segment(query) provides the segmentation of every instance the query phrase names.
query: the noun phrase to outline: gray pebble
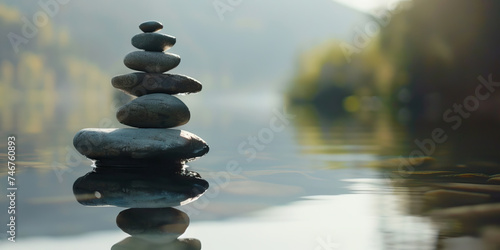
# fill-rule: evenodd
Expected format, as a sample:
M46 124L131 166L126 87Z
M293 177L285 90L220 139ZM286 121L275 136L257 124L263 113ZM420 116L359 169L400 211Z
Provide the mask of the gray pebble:
M135 96L139 96L156 93L174 94L185 93L195 93L202 90L202 86L200 82L190 77L177 74L166 74L144 73L132 73L113 77L111 81L113 86L127 93Z
M167 94L161 94L157 93L142 96L135 99L119 108L116 115L119 122L125 125L141 128L170 128L186 124L190 118L190 112L187 106L182 101L175 97Z
M135 70L151 73L162 73L170 70L178 66L181 60L181 58L177 55L169 53L158 52L142 51L135 51L126 55L124 59L124 64L129 68Z
M131 40L132 45L137 48L148 51L152 51L161 52L169 49L174 45L176 41L175 37L163 34L157 33L142 33L134 36Z
M146 21L148 22L141 23L139 26L140 29L144 32L150 33L151 32L155 32L160 30L164 27L163 26L160 22L154 21Z
M121 161L128 160L140 160L157 159L169 161L187 161L205 155L209 150L208 145L199 137L189 132L175 129L138 129L134 128L106 129L88 128L78 132L73 139L73 143L78 152L87 157L94 160L105 160L120 159Z

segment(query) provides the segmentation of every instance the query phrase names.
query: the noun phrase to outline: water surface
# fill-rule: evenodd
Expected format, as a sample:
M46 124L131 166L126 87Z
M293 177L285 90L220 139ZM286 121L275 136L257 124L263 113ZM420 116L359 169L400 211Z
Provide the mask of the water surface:
M190 105L193 118L187 126L181 127L203 137L211 147L209 154L189 164L191 169L200 173L211 185L207 193L195 202L179 208L189 215L191 224L184 236L199 239L205 249L433 249L436 243L437 229L428 217L411 212L411 190L394 184L380 166L382 162L408 152L408 136L404 126L391 120L387 114L377 112L361 115L341 115L323 118L313 109L306 107L297 108L285 107L279 99L254 105L259 99L248 98L248 104L229 105L231 99L202 103L208 99L194 100ZM41 133L19 134L19 165L25 165L19 168L19 212L18 242L14 245L2 242L3 246L15 249L30 249L34 246L48 246L52 249L108 249L128 236L116 227L115 218L121 208L83 207L76 202L71 189L74 180L91 170L91 162L75 154L71 145L72 136L78 129L67 129L49 134ZM241 171L228 173L227 164L236 164ZM252 146L249 137L257 138L259 146ZM5 195L2 195L1 205L6 206ZM184 97L187 103L192 96ZM94 125L90 121L87 127Z

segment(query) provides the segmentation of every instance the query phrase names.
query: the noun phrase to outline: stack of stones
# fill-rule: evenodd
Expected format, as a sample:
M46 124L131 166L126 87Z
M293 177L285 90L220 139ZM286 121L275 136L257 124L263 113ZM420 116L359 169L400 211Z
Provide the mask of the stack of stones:
M128 68L139 71L134 73L117 76L112 79L112 86L138 98L120 107L116 115L119 122L135 128L105 129L90 128L79 131L74 138L74 146L80 153L95 161L96 168L86 175L76 180L73 187L74 194L81 204L89 206L111 206L128 207L132 209L120 214L117 220L120 228L134 236L134 232L139 232L141 240L152 239L143 233L153 230L154 238L160 237L160 242L170 241L180 235L188 224L187 215L167 207L182 205L195 200L208 189L208 184L198 173L186 170L185 163L202 156L208 152L209 147L201 138L189 132L172 128L188 123L190 116L190 111L184 103L173 95L200 92L203 86L196 80L182 75L164 73L180 65L180 56L164 52L173 46L176 41L175 37L156 32L164 28L160 22L150 21L141 24L139 28L144 32L132 37L132 45L142 51L134 51L125 56L124 63ZM148 219L157 221L158 228L146 228L152 225L143 226L132 218L139 218L143 221ZM184 225L171 232L161 226L169 223ZM161 219L162 215L173 219Z
M155 32L164 27L158 22L152 21L143 23L139 26L144 33L132 37L132 45L145 51L134 51L125 56L124 63L128 68L140 71L135 73L117 76L112 79L112 86L137 97L137 98L119 108L117 118L120 123L136 128L114 129L85 129L76 134L74 141L74 145L79 152L91 159L96 160L96 166L138 166L149 165L159 167L181 167L183 163L206 154L210 147L199 137L186 131L171 129L167 129L185 124L190 120L190 113L188 107L180 100L172 95L199 92L202 87L198 81L186 76L175 74L162 74L178 66L181 58L177 55L162 52L174 46L176 38Z

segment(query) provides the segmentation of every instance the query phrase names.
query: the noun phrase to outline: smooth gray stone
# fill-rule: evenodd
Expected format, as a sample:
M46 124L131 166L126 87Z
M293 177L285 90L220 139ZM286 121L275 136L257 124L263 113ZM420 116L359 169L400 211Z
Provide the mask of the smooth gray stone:
M146 167L126 171L121 168L99 168L99 167L76 180L73 185L73 192L77 201L81 204L87 206L112 206L132 208L163 208L183 205L196 200L207 190L209 186L208 182L200 177L197 173L185 170L179 173L151 171Z
M185 232L190 222L188 215L182 211L168 207L166 208L133 208L125 210L119 213L116 219L117 226L124 232L133 236L147 240L151 242L164 243L172 242Z
M148 22L141 23L139 26L139 27L141 30L141 31L150 33L151 32L155 32L160 30L164 27L163 26L160 22L156 21L146 21Z
M78 132L73 139L73 143L78 152L87 157L94 160L118 160L122 161L161 160L176 162L188 161L206 154L209 150L208 145L199 137L187 131L172 129L138 129L132 128L110 129L87 128Z
M157 33L142 33L134 36L131 40L132 45L137 48L147 51L152 51L161 52L170 49L176 42L176 38L165 34Z
M135 99L119 108L116 116L119 122L125 125L141 128L170 128L186 124L190 118L190 112L187 106L182 101L175 97L167 94L160 94L156 93L142 96Z
M180 64L181 58L177 55L169 53L160 52L142 51L135 51L126 55L124 59L124 63L128 68L149 73L161 73L166 72L176 67Z
M159 244L151 242L133 236L125 239L119 242L112 246L111 250L139 250L137 249L144 250L202 250L201 242L197 239L190 238L182 239L178 239L173 242L166 244Z
M139 96L157 93L171 94L169 95L184 93L195 93L202 90L202 86L200 82L190 77L177 74L166 74L144 73L132 73L113 77L111 81L113 86L114 87L134 96Z

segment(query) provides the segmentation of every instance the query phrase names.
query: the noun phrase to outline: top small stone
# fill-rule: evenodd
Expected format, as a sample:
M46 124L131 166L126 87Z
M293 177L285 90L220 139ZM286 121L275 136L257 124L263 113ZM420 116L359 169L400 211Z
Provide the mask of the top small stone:
M143 32L148 33L155 32L160 30L164 27L163 26L160 22L154 21L148 21L139 25L139 27Z

